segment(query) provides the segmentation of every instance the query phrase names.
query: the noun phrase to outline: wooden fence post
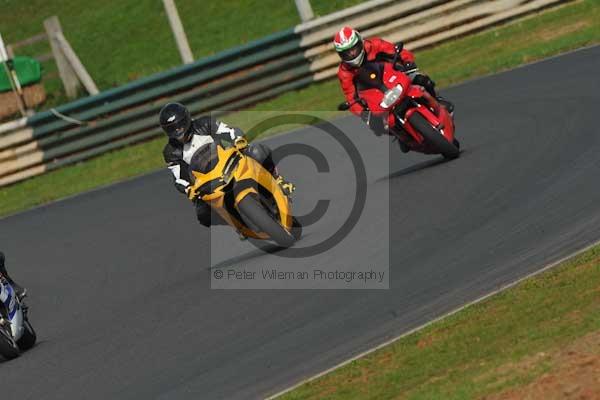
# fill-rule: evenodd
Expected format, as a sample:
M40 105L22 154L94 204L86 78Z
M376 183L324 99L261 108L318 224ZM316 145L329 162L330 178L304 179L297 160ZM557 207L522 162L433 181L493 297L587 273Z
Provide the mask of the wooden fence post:
M56 38L59 44L64 55L67 59L70 65L75 72L77 76L89 94L94 95L99 93L99 91L93 80L85 68L65 37L62 32L56 33Z
M58 34L62 34L62 29L58 17L54 16L44 20L44 26L48 36L54 58L56 62L59 72L62 81L68 98L75 98L77 95L77 90L80 85L75 72L71 66L67 58L63 52L58 38Z
M314 13L312 9L312 7L310 3L310 0L295 0L296 6L300 16L302 22L306 22L310 20L314 19Z
M175 5L174 0L163 0L163 2L171 28L175 37L176 42L183 62L186 64L192 63L194 60L184 29Z

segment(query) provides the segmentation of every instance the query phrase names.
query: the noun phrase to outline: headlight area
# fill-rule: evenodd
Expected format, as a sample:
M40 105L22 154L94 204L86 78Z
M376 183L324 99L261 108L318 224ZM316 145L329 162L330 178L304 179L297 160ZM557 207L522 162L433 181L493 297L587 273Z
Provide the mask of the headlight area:
M401 95L403 91L403 89L401 85L396 85L396 86L389 90L385 92L384 96L380 104L380 107L387 109L391 107L399 98Z

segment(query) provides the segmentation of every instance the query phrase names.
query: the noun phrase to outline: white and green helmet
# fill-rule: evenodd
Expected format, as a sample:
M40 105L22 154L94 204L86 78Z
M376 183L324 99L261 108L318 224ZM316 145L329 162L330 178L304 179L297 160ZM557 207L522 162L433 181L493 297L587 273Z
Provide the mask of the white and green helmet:
M335 34L333 43L335 48L343 62L353 67L359 67L363 62L365 55L363 41L358 31L349 27L345 27Z

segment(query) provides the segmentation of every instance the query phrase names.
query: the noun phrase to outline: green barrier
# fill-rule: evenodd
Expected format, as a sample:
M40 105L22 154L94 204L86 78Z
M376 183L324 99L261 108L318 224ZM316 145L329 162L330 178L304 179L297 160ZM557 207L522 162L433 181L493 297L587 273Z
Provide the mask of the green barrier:
M162 105L148 106L134 116L129 115L121 116L118 124L110 120L101 125L68 131L58 135L45 143L38 143L45 148L42 160L47 161L62 157L63 155L80 151L85 148L147 129L158 128L157 113ZM229 110L261 100L280 93L310 84L313 80L306 66L301 66L282 73L266 76L265 78L219 95L193 101L192 97L187 99L186 103L193 114L205 112L222 107Z
M31 84L38 83L41 79L41 64L36 60L29 57L17 56L12 60L14 69L16 72L21 86L26 86ZM12 91L12 87L6 72L6 69L3 64L0 68L0 92Z
M240 95L236 93L251 94L252 87L249 83L265 78L281 76L281 73L288 76L298 76L310 74L309 66L300 52L282 59L273 61L256 70L247 71L212 82L194 90L183 93L177 97L177 100L186 104L204 98L216 99L233 96ZM34 132L34 137L45 136L37 140L40 149L48 149L56 144L75 137L92 135L101 130L126 123L130 121L143 118L147 115L154 115L157 119L158 111L167 100L163 98L155 104L148 104L126 113L118 114L89 126L67 130L60 132L46 132L45 127L41 128Z
M67 165L82 161L119 148L131 144L157 137L162 134L160 130L146 131L156 126L156 121L155 116L151 117L137 122L124 131L130 133L136 131L140 132L123 138L123 130L118 129L105 132L101 135L91 137L87 140L80 141L77 145L73 145L57 149L51 154L44 154L44 159L47 163L47 171L58 169ZM293 81L258 94L237 101L228 105L228 109L238 109L267 99L292 90L296 90L309 85L313 82L312 77L306 77L299 80ZM196 105L189 108L194 113L202 110L201 106ZM67 155L61 159L61 155ZM74 154L68 155L67 154L77 152Z
M294 40L282 43L251 55L237 58L222 65L214 66L197 71L194 75L182 77L176 80L166 81L161 85L147 88L134 93L123 98L114 99L113 101L98 105L94 108L83 110L79 113L69 113L70 117L84 121L97 118L103 115L110 114L140 104L148 103L154 99L168 96L173 93L182 91L202 84L211 80L226 76L265 62L265 67L271 64L270 60L276 60L286 57L293 58L297 62L308 63L299 50L298 42ZM56 120L34 127L33 138L41 138L60 130L71 128L73 124L61 119Z
M199 70L209 68L216 68L235 59L248 56L290 40L297 42L299 47L300 35L296 34L292 28L265 37L243 45L220 52L214 55L203 58L193 63L177 67L127 84L122 86L104 91L96 95L87 97L56 107L57 112L70 115L82 111L88 110L151 88L159 87L171 81L196 74ZM35 127L56 120L56 116L48 110L36 114L28 119L28 126Z

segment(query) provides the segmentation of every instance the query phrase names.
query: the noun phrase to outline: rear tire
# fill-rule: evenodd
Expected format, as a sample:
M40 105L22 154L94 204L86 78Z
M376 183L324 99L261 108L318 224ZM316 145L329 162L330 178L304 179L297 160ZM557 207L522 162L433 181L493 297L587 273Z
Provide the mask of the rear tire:
M451 143L435 128L418 112L414 112L409 119L409 123L423 136L426 141L432 145L447 159L454 159L459 157L460 153L459 149L455 145Z
M18 346L12 338L12 335L7 332L5 328L1 327L0 330L0 353L4 358L9 360L17 357L21 354Z
M248 195L241 200L238 205L238 209L243 218L249 221L250 225L254 225L261 231L269 235L270 238L277 244L282 247L291 247L295 241L295 237L281 226L278 221L274 220L261 204L252 196Z
M25 351L31 349L35 345L36 341L36 335L35 331L27 319L24 322L24 331L22 336L17 342L18 347L21 351Z

